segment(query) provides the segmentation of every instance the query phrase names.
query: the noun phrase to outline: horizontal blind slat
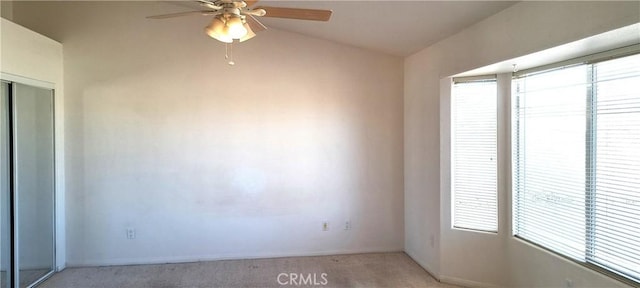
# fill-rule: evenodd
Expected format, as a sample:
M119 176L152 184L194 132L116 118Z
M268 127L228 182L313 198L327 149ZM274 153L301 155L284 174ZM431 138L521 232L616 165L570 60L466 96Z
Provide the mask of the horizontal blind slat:
M512 146L514 206L514 234L567 256L586 261L627 276L640 283L640 54L591 64L573 66L565 69L546 71L513 79Z
M594 92L596 99L597 124L595 144L595 188L591 213L594 217L593 254L593 261L612 269L616 269L640 279L640 88L640 54L615 60L594 64L595 75Z
M481 82L465 82L455 83L452 88L453 99L452 104L452 189L453 226L459 228L488 231L497 231L497 88L495 80L485 80Z

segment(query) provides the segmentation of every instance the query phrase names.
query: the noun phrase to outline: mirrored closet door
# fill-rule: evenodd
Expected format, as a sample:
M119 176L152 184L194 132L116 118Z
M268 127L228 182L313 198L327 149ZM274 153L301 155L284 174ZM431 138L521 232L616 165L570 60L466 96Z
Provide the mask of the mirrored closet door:
M0 175L1 197L0 213L2 217L1 226L0 249L1 288L30 287L40 282L54 272L55 255L54 246L55 237L54 232L54 145L53 90L10 82L3 81L2 86L0 138L0 166L2 170Z

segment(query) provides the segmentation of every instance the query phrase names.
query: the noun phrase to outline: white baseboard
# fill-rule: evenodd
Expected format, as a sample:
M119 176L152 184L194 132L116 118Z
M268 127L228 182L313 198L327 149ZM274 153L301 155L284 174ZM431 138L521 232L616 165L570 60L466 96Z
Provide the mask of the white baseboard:
M499 288L502 287L494 284L473 281L465 279L443 275L441 275L439 280L443 283L461 286L471 288Z
M128 265L160 264L175 263L182 263L225 260L259 259L272 258L322 256L370 253L379 253L402 252L402 248L383 248L377 249L338 250L334 250L307 252L294 252L272 253L246 254L209 255L196 257L192 256L158 257L134 258L125 258L101 260L96 259L79 262L67 262L66 268L83 267L107 266Z
M417 259L412 256L412 251L405 249L405 253L414 261L417 263L433 277L438 281L442 283L450 284L460 286L471 288L498 288L503 287L493 284L473 281L465 279L443 275L437 273L426 263Z
M405 254L407 254L413 261L417 263L429 274L438 281L441 282L441 281L440 277L438 273L435 273L435 270L434 270L425 262L417 259L413 256L411 255L413 254L410 250L406 250L405 248Z

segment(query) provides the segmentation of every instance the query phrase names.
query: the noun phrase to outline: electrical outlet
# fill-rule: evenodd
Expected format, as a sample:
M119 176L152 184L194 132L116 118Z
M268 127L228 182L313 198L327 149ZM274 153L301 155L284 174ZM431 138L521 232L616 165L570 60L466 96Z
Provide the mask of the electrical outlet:
M435 242L434 236L432 234L429 238L430 240L430 244L431 248L434 248Z
M328 221L324 221L322 224L322 231L328 231L329 229L329 223Z
M345 221L344 231L345 230L351 230L351 224L350 220L349 220Z
M134 228L127 228L126 231L126 235L127 239L135 239L136 235L136 232Z

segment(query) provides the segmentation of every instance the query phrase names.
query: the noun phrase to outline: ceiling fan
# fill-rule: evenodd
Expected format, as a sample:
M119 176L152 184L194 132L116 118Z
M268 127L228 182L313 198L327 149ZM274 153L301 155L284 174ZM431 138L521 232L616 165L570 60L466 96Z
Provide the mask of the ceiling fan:
M257 35L255 33L265 30L267 28L254 17L269 17L308 20L321 21L328 21L332 15L332 10L305 9L278 7L255 6L258 0L198 0L201 6L205 7L205 10L182 12L169 14L150 16L146 18L153 19L161 19L184 16L195 15L213 16L212 22L204 29L209 36L224 43L231 43L235 40L243 42L252 38Z

